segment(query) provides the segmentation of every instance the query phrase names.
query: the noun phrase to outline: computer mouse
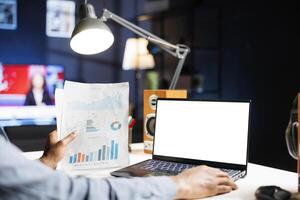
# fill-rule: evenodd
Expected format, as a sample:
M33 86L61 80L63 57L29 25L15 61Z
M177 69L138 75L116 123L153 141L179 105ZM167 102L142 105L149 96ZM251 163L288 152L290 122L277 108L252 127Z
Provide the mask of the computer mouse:
M274 193L274 195L275 199L280 200L286 200L290 199L291 195L291 193L287 191L280 188L281 190L278 191Z
M258 188L255 193L255 196L257 200L275 200L275 198L273 196L275 190L274 189L275 186L262 186Z
M290 199L291 195L291 193L277 186L262 186L258 188L255 193L255 196L257 200L286 200Z

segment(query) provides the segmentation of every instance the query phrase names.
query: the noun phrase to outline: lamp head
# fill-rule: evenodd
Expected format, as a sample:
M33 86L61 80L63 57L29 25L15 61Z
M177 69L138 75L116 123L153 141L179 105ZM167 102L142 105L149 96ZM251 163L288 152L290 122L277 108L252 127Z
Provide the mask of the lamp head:
M90 4L83 4L80 8L79 12L81 20L79 22L75 27L72 34L70 44L71 48L76 52L80 54L90 55L99 53L109 48L112 44L114 40L114 36L109 28L101 19L97 19L93 6Z

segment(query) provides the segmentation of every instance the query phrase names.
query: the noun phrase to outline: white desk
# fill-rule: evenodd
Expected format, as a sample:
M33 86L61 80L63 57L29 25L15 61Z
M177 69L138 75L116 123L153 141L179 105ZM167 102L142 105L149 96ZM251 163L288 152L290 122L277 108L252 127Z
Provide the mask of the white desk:
M224 200L225 199L246 200L251 199L255 199L254 194L255 190L260 186L267 185L276 185L281 187L292 192L297 192L297 173L277 169L250 163L248 165L248 173L246 177L237 181L239 189L230 193L213 197L207 198L205 199L213 200L220 199ZM83 175L94 178L108 177L110 172L116 170L117 168L112 169L96 170L87 170L67 171L71 175ZM151 155L142 153L143 144L132 144L132 152L130 155L130 164L132 164L151 158ZM30 159L35 159L39 158L42 154L42 152L27 152L23 154Z

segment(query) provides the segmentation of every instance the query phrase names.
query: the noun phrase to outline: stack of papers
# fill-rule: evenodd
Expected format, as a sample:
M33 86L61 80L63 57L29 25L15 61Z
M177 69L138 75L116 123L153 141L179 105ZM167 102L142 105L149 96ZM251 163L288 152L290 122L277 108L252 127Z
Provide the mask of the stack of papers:
M69 133L74 132L76 136L75 140L68 145L65 157L59 164L59 168L68 170L77 169L88 169L118 167L128 165L129 161L128 148L128 125L129 87L128 83L104 84L89 84L66 81L63 89L57 89L55 93L55 97L57 117L57 129L60 139L66 137Z

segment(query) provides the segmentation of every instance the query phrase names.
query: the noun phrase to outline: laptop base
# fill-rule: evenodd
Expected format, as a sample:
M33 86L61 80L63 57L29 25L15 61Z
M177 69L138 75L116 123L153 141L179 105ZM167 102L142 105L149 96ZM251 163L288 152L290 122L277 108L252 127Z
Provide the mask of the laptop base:
M185 164L181 163L170 162L150 159L124 168L109 173L113 176L118 177L138 177L159 176L173 176L178 174L187 169L194 167L196 167L196 165ZM245 176L246 175L246 171L236 170L224 169L220 169L225 172L235 181Z

